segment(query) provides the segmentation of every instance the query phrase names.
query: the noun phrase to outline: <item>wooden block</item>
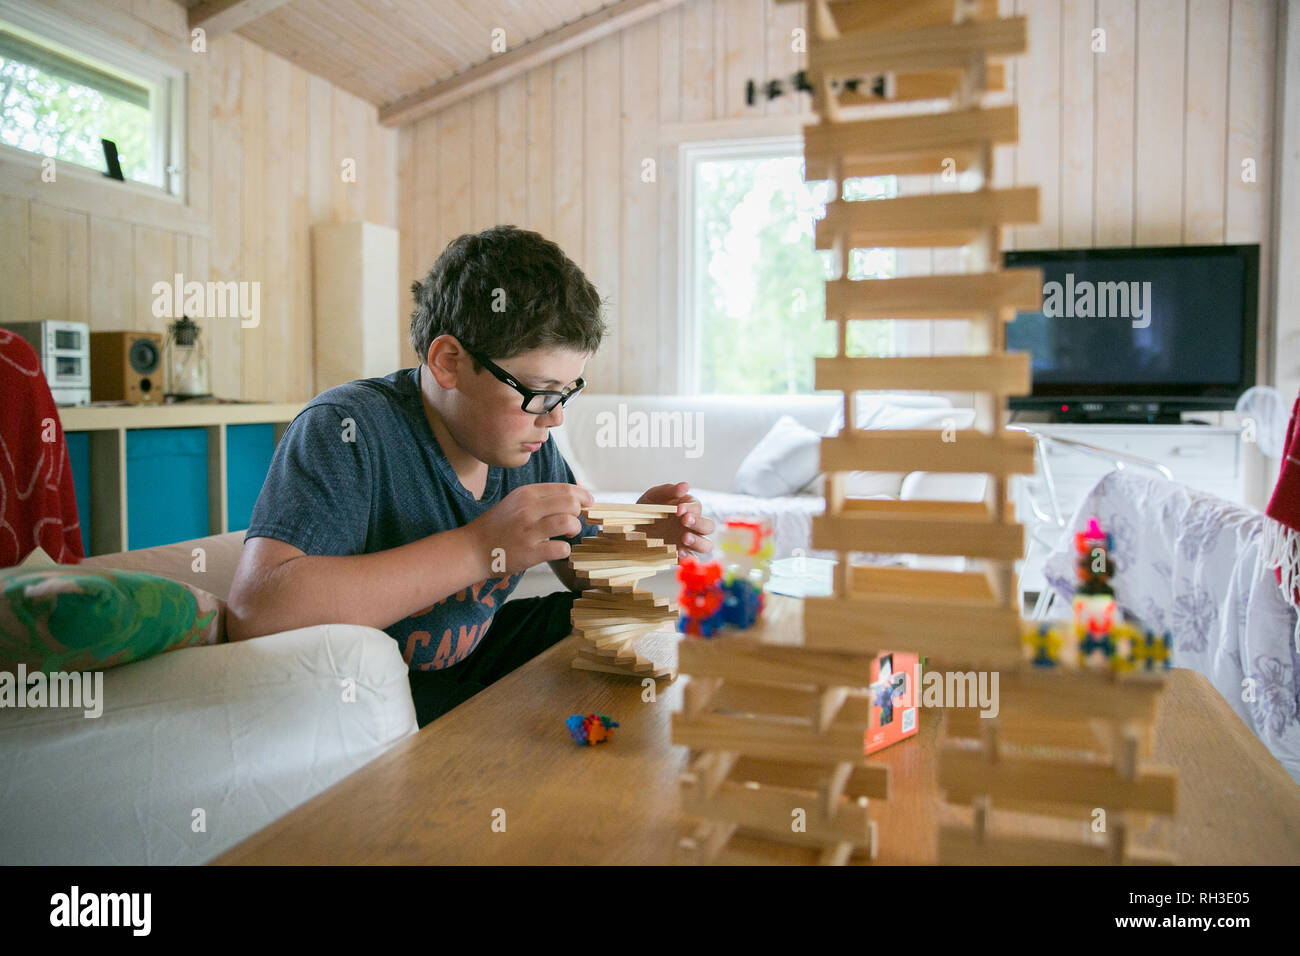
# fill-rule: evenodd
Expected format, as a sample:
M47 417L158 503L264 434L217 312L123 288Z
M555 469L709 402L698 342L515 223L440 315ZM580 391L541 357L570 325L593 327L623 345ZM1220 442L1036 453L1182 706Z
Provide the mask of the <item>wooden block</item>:
M838 279L826 282L826 316L828 320L841 320L968 318L990 313L1011 319L1017 311L1034 311L1041 308L1043 277L1041 269L1018 268L995 272L956 274L863 280Z
M815 246L818 250L833 249L838 236L852 248L944 246L964 246L987 234L989 230L1003 225L1033 223L1039 219L1037 187L1021 187L1006 190L983 189L970 192L949 192L861 202L831 201L826 204L827 215L815 223Z
M682 775L682 782L698 785L704 796L711 797L715 795L722 782L726 780L739 755L733 752L723 751L709 751L700 755L692 764L689 772Z
M679 666L686 673L739 682L765 682L795 685L868 687L871 682L871 660L860 655L829 651L812 651L799 646L785 646L759 643L755 638L738 635L706 641L683 640L678 646Z
M583 591L580 600L587 601L597 601L624 606L668 606L668 599L655 596L652 592L639 589L625 593L615 594L604 588L591 588Z
M711 701L723 682L716 678L710 678L692 675L690 680L683 689L683 711L688 718L694 718L703 714L711 708Z
M632 541L622 541L598 539L595 543L581 545L571 550L571 555L589 555L597 558L612 555L623 555L631 557L675 557L676 553L674 546L653 545L646 540Z
M853 770L854 762L844 762L834 766L823 782L818 786L818 795L822 814L828 818L834 815L844 796L846 783Z
M898 73L892 76L891 100L900 102L930 99L950 99L956 95L962 83L965 70L947 69L931 71ZM985 61L985 90L990 92L1007 90L1007 72L1005 63Z
M1029 395L1031 388L1029 352L950 356L866 358L850 357L815 358L814 388L851 391L869 381L873 388L896 390L927 389L953 391L985 391L1001 395Z
M913 72L966 67L973 55L1008 56L1025 52L1027 40L1026 17L1015 17L926 27L901 32L844 34L834 39L810 38L808 53L809 69L822 74L850 77L893 71Z
M819 765L764 759L741 755L732 769L730 779L743 783L749 781L815 793L837 765ZM869 762L863 757L852 762L850 772L843 786L843 793L849 798L888 799L890 792L890 769L888 765Z
M710 715L689 719L679 712L672 715L672 739L674 743L706 750L728 750L760 758L814 764L834 764L861 759L864 743L861 727L836 724L820 735L810 728L756 718Z
M637 669L637 667L626 665L611 665L585 658L580 657L574 659L571 663L572 668L640 679L648 676L656 680L664 680L671 681L676 678L676 669L659 665L655 665L648 669Z
M643 614L608 614L600 616L592 616L585 613L574 613L571 617L571 621L575 626L583 628L595 628L640 623L656 627L661 625L670 626L675 625L676 615L670 614L647 615Z
M1113 767L1077 759L999 755L997 762L990 764L981 753L948 743L940 749L938 779L940 788L954 788L964 793L975 791L988 794L996 802L1005 796L1033 795L1035 799L1047 802L1105 808L1109 810L1137 810L1171 815L1176 807L1176 772L1166 768L1143 768L1131 779L1124 779Z
M814 547L837 551L955 555L1013 561L1024 552L1024 530L1022 525L989 521L955 520L935 520L906 516L894 517L881 513L854 513L838 515L816 515L813 520L812 543Z
M684 781L681 790L683 812L704 818L736 823L745 828L776 834L791 842L814 844L844 841L864 844L870 840L868 809L848 800L842 800L833 816L827 817L822 814L815 800L809 800L807 794L778 787L751 788L729 781L723 781L713 797L706 796L698 785ZM802 810L806 823L806 832L799 833L792 830L795 810Z
M954 19L954 0L909 0L905 4L894 0L835 0L830 5L830 11L839 33L868 33L891 32L951 24ZM977 19L992 19L998 15L996 0L980 0L972 5L972 16ZM777 2L802 2L802 0L777 0Z
M578 598L573 601L572 613L582 616L599 616L618 615L642 618L664 618L673 616L676 609L675 603L653 604L639 600L626 600L635 595L609 594L607 600L588 598Z
M818 732L824 732L835 720L840 719L840 713L849 693L849 688L841 686L824 688L816 694L810 716Z
M575 633L599 648L625 644L630 640L656 629L654 624L642 624L638 625L616 626L593 629L573 628Z
M1127 675L1119 678L1107 671L1069 671L1055 668L1043 669L1023 663L1001 674L999 692L1001 699L999 719L1005 730L1017 719L1029 723L1038 720L1078 720L1103 719L1135 722L1145 725L1154 723L1158 696L1163 688L1163 681L1130 680Z
M953 599L992 603L994 598L987 579L983 573L957 572L855 565L851 569L851 596L891 595L925 599Z
M851 122L808 125L803 128L805 160L809 163L823 162L832 157L846 163L864 160L880 160L897 166L899 160L919 155L940 160L927 171L934 175L942 170L942 159L958 149L981 143L1013 143L1017 141L1017 110L1014 105L989 109L972 109L928 113ZM821 178L805 172L809 179Z
M643 516L633 517L621 517L609 515L597 515L584 518L587 523L600 527L603 533L626 533L640 525L651 524L655 519Z
M809 182L828 179L842 179L891 175L931 175L944 170L950 166L957 173L963 172L975 165L979 159L977 151L968 147L957 147L947 151L927 153L917 153L902 157L880 159L868 158L847 159L840 162L838 178L832 174L831 166L837 157L806 160L804 179ZM837 122L827 126L843 125Z
M569 560L570 565L576 570L599 571L608 571L626 568L637 570L663 570L676 564L674 557L666 559L656 556L637 557L624 555L616 555L608 558L587 557Z
M864 469L907 472L920 470L947 473L977 473L1003 475L1034 473L1034 440L1028 433L1011 431L988 434L972 429L955 430L939 429L885 429L867 430L853 429L820 440L820 467L823 472L860 470Z
M586 660L606 664L635 664L637 659L636 653L630 649L635 640L631 640L623 644L604 648L583 647L579 651L579 657Z
M576 601L571 613L571 621L598 625L602 623L631 623L635 621L672 622L677 618L676 607L651 605L621 605L610 602L593 602L589 605L578 605Z
M614 553L618 554L629 553L639 553L634 551L635 545L631 542L609 539L600 537L591 539L583 539L582 543L575 547L571 548L571 556L587 554L597 555ZM645 553L643 547L641 553ZM644 545L644 541L639 543Z
M818 597L806 599L804 613L804 643L809 649L851 651L866 655L903 650L915 651L929 656L932 669L938 666L976 666L1000 670L1017 668L1024 662L1018 636L1018 618L1014 608L955 603L923 605L912 599L847 599Z
M646 504L601 504L597 503L582 511L587 516L606 515L656 516L667 514L676 514L678 505Z
M644 541L648 542L661 541L661 539L649 539L646 532L639 532L627 530L603 530L601 534L590 540L623 542L630 541ZM584 543L589 539L583 538Z
M1082 752L1096 752L1098 748L1098 734L1093 720L1059 720L1047 715L1026 712L1018 714L999 713L998 718L1000 739L1006 744L1022 746L1045 747ZM979 739L990 719L980 717L976 707L945 708L945 734L953 738Z
M983 842L979 842L971 829L952 825L939 827L939 862L943 865L1107 865L1109 861L1108 849L1103 845L1094 845L1058 839L1044 839L1028 836L986 836Z
M581 648L573 665L577 668L639 677L651 676L657 679L675 679L677 672L676 661L677 635L653 631L647 632L632 631L606 639L604 648L588 644ZM616 650L616 660L611 661L609 653L601 653Z
M616 586L621 583L632 583L673 567L675 563L671 561L665 562L638 564L622 564L610 567L594 568L574 567L575 574L582 580L589 580L595 582L610 582Z
M821 695L818 689L810 686L806 687L734 682L724 683L714 695L710 707L713 712L808 718L820 703ZM869 694L845 688L846 696L838 711L837 722L860 725L865 729L869 721L871 703Z
M923 517L935 520L964 519L977 520L992 520L993 511L988 503L980 501L970 502L921 499L900 500L892 499L846 498L841 510L845 512L870 513L877 516L892 517L902 516ZM882 567L878 570L892 570Z

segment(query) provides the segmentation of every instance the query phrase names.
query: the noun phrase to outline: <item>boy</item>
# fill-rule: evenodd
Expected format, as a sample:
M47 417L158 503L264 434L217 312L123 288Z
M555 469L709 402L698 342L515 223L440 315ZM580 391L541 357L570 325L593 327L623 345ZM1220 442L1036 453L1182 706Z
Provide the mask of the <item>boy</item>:
M414 291L410 341L421 361L416 367L331 388L308 403L284 433L253 512L229 599L228 634L234 641L320 623L356 623L383 629L397 641L408 665L418 724L423 726L566 636L576 582L565 561L579 535L596 533L578 515L594 498L578 485L548 432L563 421L563 406L583 388L582 370L604 334L598 292L557 245L534 232L501 225L455 239ZM650 488L639 502L678 505L677 512L645 530L688 551L708 553L713 526L684 482ZM546 560L569 591L504 604L524 570Z

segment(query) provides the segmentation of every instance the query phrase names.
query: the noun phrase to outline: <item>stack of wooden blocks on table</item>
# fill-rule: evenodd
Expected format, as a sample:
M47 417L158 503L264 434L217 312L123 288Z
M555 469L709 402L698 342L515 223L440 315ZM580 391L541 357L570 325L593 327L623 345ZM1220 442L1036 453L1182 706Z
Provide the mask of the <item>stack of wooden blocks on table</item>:
M1023 649L1015 566L1025 542L1008 498L1011 477L1035 470L1030 436L1004 428L1006 397L1030 391L1029 356L1005 352L1005 322L1041 306L1042 274L1036 270L1000 271L1001 227L1037 220L1037 188L992 189L993 147L1017 140L1016 107L982 108L982 94L1006 73L987 60L1026 51L1026 19L998 19L994 0L808 0L808 74L819 123L805 127L805 177L832 180L834 195L816 229L816 248L832 250L838 277L826 283L826 315L837 327L837 355L816 361L815 387L844 392L844 430L821 441L821 469L828 474L826 512L814 520L812 545L838 553L832 596L805 600L802 620L768 620L750 636L681 644L679 666L690 678L673 725L674 741L692 749L682 795L689 826L678 847L684 862L794 861L841 863L874 853L875 827L867 817L866 797L888 795L888 774L862 757L869 664L882 651L915 651L928 657L929 669L991 668L1000 674L1000 716L982 719L974 709L950 710L938 764L943 791L938 860L947 863L1124 862L1155 859L1128 840L1140 815L1173 812L1172 774L1138 766L1149 745L1162 676L1035 669ZM975 392L975 423L969 430L866 431L855 428L855 393L865 389ZM849 357L847 343L850 321L966 319L969 331L966 354L919 357ZM880 501L847 498L843 478L854 469L986 474L989 491L982 502ZM850 250L863 247L961 247L965 273L849 282ZM853 176L937 174L951 167L980 182L974 190L856 202L839 199L842 183ZM967 572L851 566L850 554L862 552L965 556ZM947 100L933 113L890 107L901 98Z
M657 642L657 647L637 647L642 638L653 631L673 631L678 614L675 603L636 586L641 579L677 565L676 547L635 529L677 512L676 505L597 505L583 511L583 520L600 527L599 535L585 537L572 549L569 563L579 580L590 585L574 602L571 617L573 632L585 642L572 664L573 668L630 676L672 680L677 671L667 662L666 641Z

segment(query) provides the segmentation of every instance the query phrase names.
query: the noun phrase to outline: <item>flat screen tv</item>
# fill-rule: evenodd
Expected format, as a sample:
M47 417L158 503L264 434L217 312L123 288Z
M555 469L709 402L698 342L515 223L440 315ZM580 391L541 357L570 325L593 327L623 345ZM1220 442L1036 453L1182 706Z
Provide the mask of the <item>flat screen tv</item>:
M1242 392L1255 384L1259 261L1259 245L1220 245L1006 251L1003 258L1007 268L1034 267L1043 270L1043 305L1040 312L1020 312L1007 328L1007 350L1031 353L1032 395L1008 399L1011 409L1046 411L1060 421L1178 421L1182 411L1231 409Z

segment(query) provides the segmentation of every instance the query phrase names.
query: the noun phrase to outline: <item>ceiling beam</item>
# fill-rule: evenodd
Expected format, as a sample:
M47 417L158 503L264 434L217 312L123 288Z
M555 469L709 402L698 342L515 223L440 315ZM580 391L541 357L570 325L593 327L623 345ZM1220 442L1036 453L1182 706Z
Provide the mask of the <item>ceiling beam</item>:
M189 29L203 28L209 37L235 31L286 4L290 0L205 0L189 9Z
M569 53L681 4L684 0L620 0L561 28L550 32L471 67L457 74L380 107L379 118L382 124L390 126L404 125Z

